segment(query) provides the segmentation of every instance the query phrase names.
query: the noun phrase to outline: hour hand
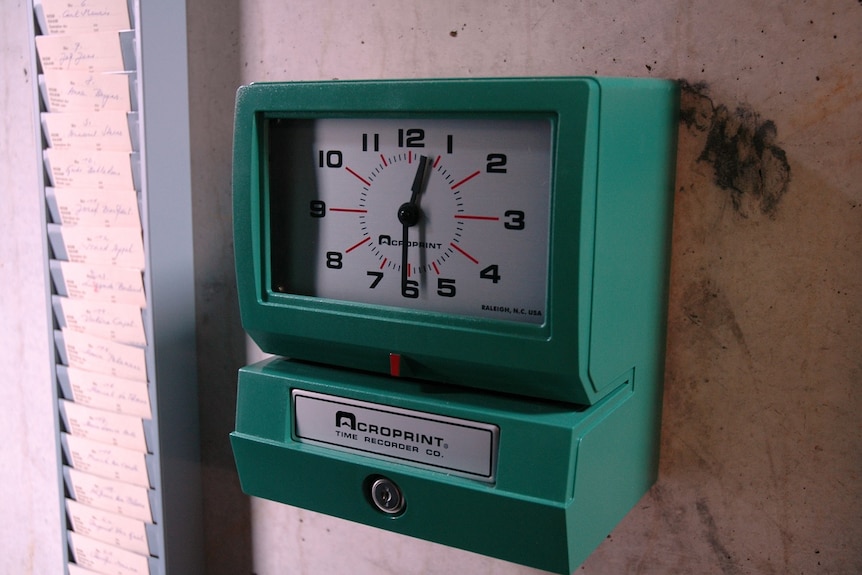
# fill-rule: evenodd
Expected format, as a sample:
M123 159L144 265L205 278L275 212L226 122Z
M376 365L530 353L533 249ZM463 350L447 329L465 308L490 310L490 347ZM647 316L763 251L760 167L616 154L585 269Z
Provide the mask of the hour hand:
M411 196L410 203L417 204L418 198L422 192L425 184L428 164L428 157L423 155L419 157L417 169L411 189Z
M398 218L400 223L406 227L411 227L417 224L421 215L421 211L418 204L418 200L425 186L428 162L427 156L420 156L417 168L411 188L411 196L409 201L401 205L398 210Z

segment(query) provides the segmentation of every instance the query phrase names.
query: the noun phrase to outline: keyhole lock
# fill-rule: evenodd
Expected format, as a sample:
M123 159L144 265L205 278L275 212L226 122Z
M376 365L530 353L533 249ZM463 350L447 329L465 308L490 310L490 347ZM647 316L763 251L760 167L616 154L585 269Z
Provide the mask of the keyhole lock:
M403 511L406 503L403 495L399 487L392 481L384 477L379 477L371 484L370 491L371 501L378 510L389 515L397 515Z

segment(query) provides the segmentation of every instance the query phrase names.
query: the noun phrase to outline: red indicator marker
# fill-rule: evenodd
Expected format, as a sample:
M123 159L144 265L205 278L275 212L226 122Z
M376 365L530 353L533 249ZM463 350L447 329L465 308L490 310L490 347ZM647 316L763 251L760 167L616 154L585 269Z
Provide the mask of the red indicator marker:
M439 162L440 162L441 157L442 156L438 155L435 160L432 166L434 168L436 168L437 167Z
M450 241L450 246L459 252L466 257L471 261L476 264L480 263L479 262L479 261L454 243Z
M329 208L330 213L331 212L337 212L358 213L367 213L367 209L342 208Z
M384 167L388 167L388 163L386 159L383 154L380 154L380 157Z
M408 163L412 163L412 150L410 151L408 151Z
M390 366L390 375L394 377L400 377L401 358L400 354L391 353L389 354Z
M478 170L477 171L468 176L450 187L451 190L454 190L463 184L479 175L482 171Z
M481 220L490 221L499 221L500 217L488 216L466 215L462 215L456 214L455 219Z
M411 277L411 272L412 268L410 264L408 264L410 263L406 264L407 272L407 276L408 278Z
M388 258L384 258L379 268L379 269L383 269L385 266L388 260Z
M371 186L371 183L354 171L349 167L345 166L345 169L351 174L357 178L361 181L367 186Z
M437 262L432 262L432 266L433 268L437 274L438 275L440 274L439 269L436 263Z
M370 241L371 237L369 236L345 250L345 253L349 253L364 244Z

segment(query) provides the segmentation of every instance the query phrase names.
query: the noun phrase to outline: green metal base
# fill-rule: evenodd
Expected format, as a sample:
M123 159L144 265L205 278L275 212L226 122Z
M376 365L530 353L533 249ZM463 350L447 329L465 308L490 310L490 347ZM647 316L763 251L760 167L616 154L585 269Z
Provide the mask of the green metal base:
M598 403L583 408L410 381L274 358L239 370L237 424L231 440L243 490L249 494L438 543L561 574L571 574L638 501L656 479L661 395L661 366L639 366L607 384L616 388ZM296 438L291 393L296 389L499 426L496 483L487 483L406 464L300 442ZM370 478L384 476L399 486L406 502L405 512L395 516L383 513L372 504L368 491Z

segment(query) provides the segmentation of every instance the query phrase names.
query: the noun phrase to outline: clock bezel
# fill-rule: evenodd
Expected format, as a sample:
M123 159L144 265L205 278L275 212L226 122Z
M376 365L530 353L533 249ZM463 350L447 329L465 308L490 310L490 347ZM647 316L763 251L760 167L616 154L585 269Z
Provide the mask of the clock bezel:
M352 81L254 84L240 88L237 95L234 142L234 230L238 290L243 326L263 351L302 360L381 373L392 372L391 353L399 357L401 376L588 405L593 399L587 374L597 173L599 84L591 78L539 78L535 79ZM272 292L268 279L269 257L265 121L269 118L397 117L450 118L496 117L520 118L539 115L551 120L551 166L547 296L545 323L537 325Z
M265 113L263 128L267 148L264 187L273 192L264 194L266 281L270 299L284 293L451 314L454 325L462 318L488 318L538 325L545 323L548 290L547 277L553 118L546 114L517 115L482 114L456 115L411 114L409 120L387 114L337 116ZM386 249L374 237L384 228L399 245L402 229L396 208L406 200L410 181L400 180L395 197L388 194L381 177L397 166L404 166L412 182L420 156L427 155L432 163L427 179L457 192L439 188L422 192L420 213L443 222L443 216L425 203L448 195L454 217L449 234L424 237L430 242L443 240L439 252L426 252L427 260L412 267L416 281L415 299L394 292L405 278L393 282L391 275L402 276L401 249ZM473 215L458 221L457 212L511 218L500 207L525 209L530 224L517 229L504 220L496 229L464 225ZM360 132L352 133L350 140L321 141L319 131L340 120L361 123L353 129L375 134L374 150L359 149ZM457 185L456 180L485 165L487 152L508 152L508 171L488 176L492 171L477 170ZM422 146L395 144L396 126L403 134L405 125L422 130ZM432 274L459 283L457 297L436 293ZM386 273L384 286L373 289L364 284L368 270ZM324 165L323 149L338 152L337 165ZM488 145L461 144L461 138L480 134ZM453 270L445 261L451 257L463 266ZM487 311L489 305L509 305L508 310ZM338 254L337 265L329 270L328 259ZM449 132L447 148L441 146L442 135ZM452 123L457 122L468 134L459 133ZM358 264L372 253L377 260ZM332 242L332 232L346 234ZM481 274L472 274L471 259ZM332 215L354 209L356 214ZM459 243L446 250L449 239ZM521 122L518 128L504 122ZM532 139L517 129L530 131ZM350 232L351 215L356 229ZM490 276L499 272L505 280ZM409 261L419 259L414 251ZM462 154L470 158L465 166Z

